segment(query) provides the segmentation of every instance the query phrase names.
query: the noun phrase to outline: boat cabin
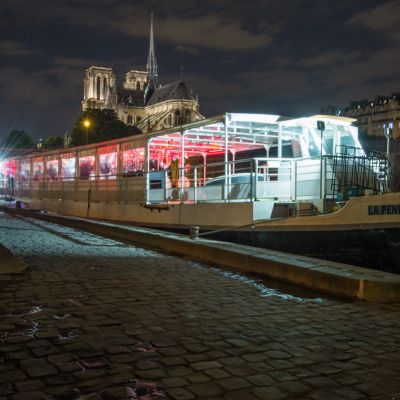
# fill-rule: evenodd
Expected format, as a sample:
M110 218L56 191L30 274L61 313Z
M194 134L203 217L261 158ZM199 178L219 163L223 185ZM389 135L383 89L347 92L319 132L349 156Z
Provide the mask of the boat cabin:
M289 119L276 115L228 113L223 115L165 130L101 143L4 159L0 163L1 182L3 193L22 199L44 199L66 201L162 204L213 202L250 202L268 200L276 202L322 201L335 198L344 188L357 186L377 192L384 190L385 179L376 175L381 165L367 158L358 140L357 128L352 125L355 120L343 117L320 115L304 118ZM362 168L354 169L361 162ZM361 186L359 181L362 174L363 182Z

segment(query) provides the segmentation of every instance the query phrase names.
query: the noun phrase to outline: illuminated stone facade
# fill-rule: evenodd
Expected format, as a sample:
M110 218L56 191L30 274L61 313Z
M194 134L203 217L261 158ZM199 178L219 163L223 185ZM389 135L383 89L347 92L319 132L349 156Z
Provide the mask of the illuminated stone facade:
M374 100L363 100L350 102L350 105L341 110L341 115L357 119L356 125L359 129L360 133L370 136L384 136L384 125L389 126L389 123L392 127L392 138L396 139L400 139L400 93L394 93L390 96L376 96Z
M184 82L180 81L157 87L149 99L145 102L145 91L147 84L147 71L129 71L125 76L125 80L122 87L117 89L116 78L112 68L108 68L96 66L92 66L86 70L84 81L84 97L82 103L82 111L91 108L110 108L115 110L119 119L129 125L135 125L144 132L157 130L200 120L204 118L200 113L198 100L189 91Z
M115 74L112 68L97 66L91 66L86 70L84 80L84 94L82 104L83 111L89 108L97 108L102 109L107 108L115 110L120 120L127 124L136 126L143 132L149 132L197 121L205 118L200 114L198 100L182 81L173 82L165 85L158 84L158 70L154 47L153 16L151 18L149 50L146 71L132 70L127 72L122 86L118 86Z

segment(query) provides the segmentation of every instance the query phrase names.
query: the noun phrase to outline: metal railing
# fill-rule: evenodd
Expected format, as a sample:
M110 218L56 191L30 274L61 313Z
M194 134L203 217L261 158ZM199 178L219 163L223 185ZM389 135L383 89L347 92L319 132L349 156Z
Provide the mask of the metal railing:
M345 184L359 185L364 188L374 187L376 192L382 183L376 170L384 166L375 164L373 160L366 161L361 157L351 157L352 163L347 155L297 159L277 158L257 158L215 163L204 165L187 165L181 168L153 171L146 173L139 172L134 176L119 175L93 176L84 178L52 179L14 179L12 191L15 197L71 201L110 202L152 204L183 202L191 203L204 202L223 202L254 201L268 199L282 201L292 201L322 198L334 198L346 178L351 180ZM7 192L7 178L0 181L1 192Z
M154 171L147 173L140 173L135 176L118 175L98 176L92 176L84 178L46 179L37 180L16 178L13 190L15 196L25 198L78 201L104 202L150 203L188 202L192 203L203 202L216 202L253 201L267 199L290 201L320 197L321 168L319 158L290 159L280 158L255 158L193 166L187 165L182 168ZM324 181L328 179L329 171L325 168L322 178Z
M350 151L346 150L344 153L331 156L326 156L326 162L330 164L334 178L331 183L332 194L343 193L346 198L348 192L364 192L367 190L375 194L390 191L390 184L391 170L389 161L386 156L372 151L368 156L360 156L354 151Z

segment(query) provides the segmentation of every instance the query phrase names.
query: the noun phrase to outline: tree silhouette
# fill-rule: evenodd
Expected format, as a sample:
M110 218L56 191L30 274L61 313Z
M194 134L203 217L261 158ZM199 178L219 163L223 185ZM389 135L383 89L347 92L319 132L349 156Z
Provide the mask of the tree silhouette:
M73 146L99 142L133 135L142 133L139 129L135 127L129 126L119 120L115 111L111 109L87 109L76 120L72 135L71 142ZM89 121L89 126L86 128L84 124L85 120Z
M62 137L56 136L48 136L50 137L46 137L42 142L42 148L48 150L52 150L59 149L63 148L64 144L64 140Z
M33 139L27 132L19 130L15 130L11 131L6 140L4 143L3 147L9 149L32 149L36 147L35 141Z

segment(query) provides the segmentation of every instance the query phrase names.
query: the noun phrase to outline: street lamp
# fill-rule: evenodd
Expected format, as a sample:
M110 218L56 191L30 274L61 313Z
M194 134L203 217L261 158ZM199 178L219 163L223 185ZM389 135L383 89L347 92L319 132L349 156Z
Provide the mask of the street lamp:
M324 189L325 185L323 182L325 182L323 179L323 133L325 129L325 122L320 120L317 120L317 128L320 132L320 182L320 196L321 200L324 196L324 193L322 193L326 190Z
M83 123L84 126L86 131L86 144L88 144L88 129L90 125L90 121L87 119L85 119Z
M325 129L325 122L323 121L318 120L317 123L317 128L320 132L320 155L322 161L322 157L323 141L323 133Z
M392 139L393 126L394 126L393 122L389 122L391 123L385 124L383 126L384 130L384 134L386 138L387 142L386 150L387 158L389 158L390 150L389 151L390 141L391 137Z

